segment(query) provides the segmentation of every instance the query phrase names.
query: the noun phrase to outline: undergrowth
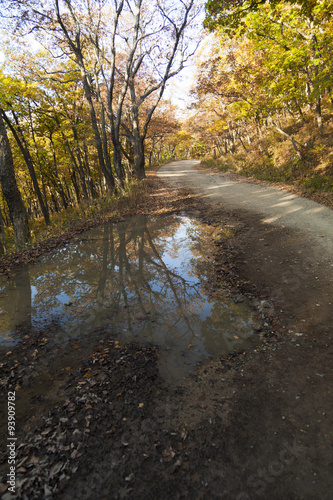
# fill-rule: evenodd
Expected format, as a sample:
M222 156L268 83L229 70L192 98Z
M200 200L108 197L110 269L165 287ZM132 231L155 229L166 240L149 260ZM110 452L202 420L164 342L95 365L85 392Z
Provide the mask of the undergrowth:
M138 203L147 192L148 188L145 182L138 183L132 180L121 193L110 195L105 195L89 202L81 202L78 206L66 208L60 212L51 214L51 220L49 225L46 225L43 218L34 219L29 221L31 233L31 241L26 247L28 248L41 242L53 236L58 236L70 230L76 226L92 219L106 217L115 217L120 216L126 212L134 210ZM6 238L6 254L16 251L14 239L13 227L5 228Z
M234 154L229 153L218 158L207 157L203 159L202 164L224 172L234 172L243 176L257 179L294 185L313 191L333 193L333 115L325 115L323 119L323 127L322 131L315 127L313 117L308 117L302 126L286 122L283 128L294 137L302 154L302 160L298 157L289 139L284 137L275 130L267 129L260 140L252 137L252 143L246 146L247 151L239 144Z

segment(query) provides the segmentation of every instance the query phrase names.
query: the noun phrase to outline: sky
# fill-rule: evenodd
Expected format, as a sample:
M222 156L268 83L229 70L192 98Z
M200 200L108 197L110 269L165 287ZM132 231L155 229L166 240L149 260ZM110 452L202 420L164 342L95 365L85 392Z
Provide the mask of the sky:
M188 105L191 100L190 95L190 91L192 87L196 71L195 56L186 63L186 67L177 75L171 79L169 81L164 94L164 98L168 100L180 110L180 113L184 113ZM25 37L27 46L31 47L32 50L37 49L39 45L34 39L32 35ZM204 18L204 12L202 11L197 18L198 26L201 26ZM0 47L0 64L4 64L5 57ZM0 43L5 38L5 34L0 33ZM196 29L196 35L198 32Z

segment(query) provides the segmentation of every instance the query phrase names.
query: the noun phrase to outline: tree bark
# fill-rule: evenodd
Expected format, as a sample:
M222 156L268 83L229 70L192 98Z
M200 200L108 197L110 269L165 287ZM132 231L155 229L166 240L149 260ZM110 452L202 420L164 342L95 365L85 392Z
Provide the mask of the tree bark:
M0 227L1 231L0 246L0 255L4 255L5 254L7 249L6 246L6 239L5 235L4 224L1 207L0 208Z
M144 146L144 142L145 141L140 138L135 138L133 144L135 160L135 170L136 176L139 181L145 178L145 161Z
M30 240L30 232L26 210L20 193L16 181L12 154L9 142L2 118L0 113L0 180L2 191L10 213L10 217L13 224L14 230L15 242L18 247L22 246Z

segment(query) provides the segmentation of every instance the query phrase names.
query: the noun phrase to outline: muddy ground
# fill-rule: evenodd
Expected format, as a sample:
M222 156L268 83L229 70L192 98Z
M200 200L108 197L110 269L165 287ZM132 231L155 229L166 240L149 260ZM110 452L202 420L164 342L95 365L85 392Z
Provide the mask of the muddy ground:
M11 496L7 488L7 450L1 456L2 498L43 499L217 499L332 499L332 340L332 324L327 321L332 311L321 308L320 292L327 295L329 286L311 258L301 265L296 254L293 261L284 234L273 228L264 228L254 216L207 205L187 191L167 187L154 177L150 177L151 194L137 207L140 213L164 215L173 212L194 216L210 224L232 228L229 238L216 242L213 249L212 270L208 286L212 294L227 293L237 299L253 304L263 339L262 345L251 351L237 353L204 363L193 375L179 385L168 385L161 377L157 369L158 350L155 346L121 345L104 331L96 331L96 346L92 352L83 344L73 342L69 350L52 349L46 340L52 332L27 333L21 346L2 358L1 407L6 409L7 391L16 389L17 431L16 494ZM58 366L57 359L68 360L68 370ZM2 451L6 449L6 434L1 432ZM318 317L314 315L309 305L317 307ZM318 290L318 278L322 279L323 286ZM6 269L15 270L8 262ZM29 406L29 414L21 409Z

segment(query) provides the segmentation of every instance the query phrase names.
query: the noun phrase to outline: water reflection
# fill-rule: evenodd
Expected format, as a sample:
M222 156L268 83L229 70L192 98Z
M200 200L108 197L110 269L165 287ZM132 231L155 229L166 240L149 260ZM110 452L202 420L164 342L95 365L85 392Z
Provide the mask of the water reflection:
M3 284L1 288L1 332L3 340L12 334L17 325L39 329L54 327L54 341L63 342L72 337L85 336L98 327L107 328L122 340L150 341L161 346L160 367L165 373L185 373L188 366L208 356L225 353L240 347L249 347L254 337L248 322L251 311L245 304L236 304L231 301L220 302L208 299L202 291L205 245L210 244L213 229L185 217L151 218L137 216L116 224L108 224L85 233L75 242L45 257L35 265L25 268L9 283Z

